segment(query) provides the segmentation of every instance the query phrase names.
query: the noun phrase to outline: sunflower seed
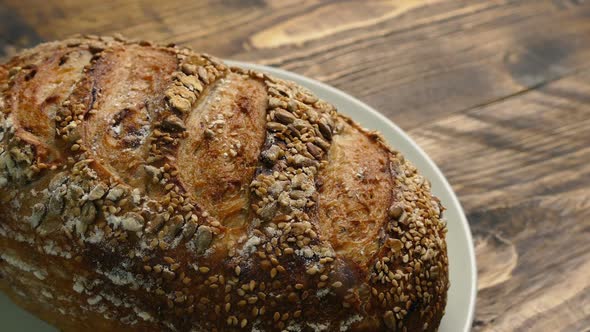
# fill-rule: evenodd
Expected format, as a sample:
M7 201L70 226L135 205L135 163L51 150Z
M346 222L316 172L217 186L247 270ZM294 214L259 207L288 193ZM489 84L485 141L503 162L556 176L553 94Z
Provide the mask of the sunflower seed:
M296 120L295 116L291 113L283 109L276 109L274 115L275 120L279 122L284 124L288 124L292 123Z
M194 239L194 242L196 249L198 255L202 255L209 247L212 241L212 232L210 228L206 226L200 226L197 230L196 235Z
M38 203L33 206L32 210L32 214L29 220L30 220L31 226L34 228L38 227L41 221L45 216L47 211L47 209L45 205L41 203Z
M87 199L91 201L97 200L102 198L106 193L108 189L107 185L103 183L100 183L94 187L90 192L88 195Z

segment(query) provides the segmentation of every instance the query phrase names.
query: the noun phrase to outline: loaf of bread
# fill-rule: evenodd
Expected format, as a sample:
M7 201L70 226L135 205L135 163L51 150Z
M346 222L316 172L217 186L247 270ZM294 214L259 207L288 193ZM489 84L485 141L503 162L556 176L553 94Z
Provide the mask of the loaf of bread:
M18 305L64 331L436 331L444 312L449 279L442 205L430 192L430 184L404 157L384 143L379 134L365 130L301 86L257 72L228 67L215 58L183 48L108 37L87 36L43 44L22 53L0 66L0 288Z

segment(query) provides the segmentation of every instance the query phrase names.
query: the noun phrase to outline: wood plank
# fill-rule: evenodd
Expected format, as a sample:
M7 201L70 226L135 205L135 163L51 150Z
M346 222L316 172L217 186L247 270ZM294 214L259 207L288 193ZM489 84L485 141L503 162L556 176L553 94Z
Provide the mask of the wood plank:
M590 272L590 224L590 198L588 194L573 193L556 196L550 195L512 203L507 202L505 206L473 213L469 215L477 243L477 256L480 267L480 280L486 279L488 275L502 273L506 278L480 285L474 331L579 331L590 326L590 280L588 276Z
M0 6L0 62L5 58L16 54L19 49L33 45L34 45L42 41L41 37L36 32L28 23L23 20L21 16L17 15L9 8L5 6Z
M590 69L578 74L556 81L545 86L486 106L459 113L409 132L442 169L461 199L467 210L480 209L516 198L543 195L557 194L589 187L590 181L590 96Z
M474 331L579 331L590 326L590 240L590 142L590 70L577 74L498 102L457 114L409 132L443 170L458 193L468 215L476 243L479 280L479 290Z

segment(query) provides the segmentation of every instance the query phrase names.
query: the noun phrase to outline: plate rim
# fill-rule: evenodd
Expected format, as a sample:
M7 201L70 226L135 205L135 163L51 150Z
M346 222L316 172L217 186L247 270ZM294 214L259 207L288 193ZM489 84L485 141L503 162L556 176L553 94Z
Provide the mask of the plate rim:
M362 101L348 94L341 90L320 81L280 68L236 60L224 59L224 62L231 66L253 69L263 72L276 73L284 77L292 77L299 81L304 82L304 86L309 88L313 91L312 86L316 86L329 92L367 111L384 123L410 144L428 165L441 182L444 191L448 192L451 203L458 212L461 229L466 237L468 243L467 248L467 261L472 268L472 272L470 276L471 286L469 290L469 305L467 316L461 331L470 332L474 318L477 295L477 268L473 238L469 224L461 204L456 194L445 176L437 165L415 141L403 130L391 120L375 109Z

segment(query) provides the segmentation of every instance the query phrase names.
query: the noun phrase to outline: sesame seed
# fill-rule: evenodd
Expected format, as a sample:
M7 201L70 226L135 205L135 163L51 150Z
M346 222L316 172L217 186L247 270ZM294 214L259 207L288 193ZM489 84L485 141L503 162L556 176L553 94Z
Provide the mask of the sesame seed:
M164 261L169 264L171 264L175 263L175 260L173 258L166 256L165 258L164 256Z

